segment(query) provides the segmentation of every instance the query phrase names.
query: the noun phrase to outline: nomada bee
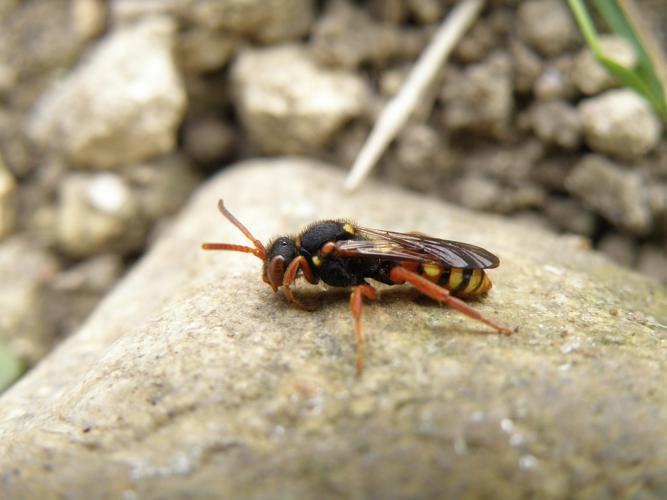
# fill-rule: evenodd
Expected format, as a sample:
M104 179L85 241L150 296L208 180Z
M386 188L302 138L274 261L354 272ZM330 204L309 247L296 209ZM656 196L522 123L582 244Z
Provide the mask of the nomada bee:
M227 210L221 198L218 204L219 211L252 242L254 247L225 243L205 243L201 246L207 250L227 250L253 254L263 261L262 278L276 293L281 286L286 299L302 310L313 311L314 307L303 304L294 296L290 287L301 274L311 285L322 281L328 285L338 287L354 287L350 297L350 306L353 317L356 340L356 371L361 376L364 364L361 318L363 299L376 300L378 292L365 280L372 279L391 286L408 282L423 294L437 301L448 305L468 316L484 323L503 334L509 334L513 331L488 319L457 297L470 298L484 296L493 285L484 270L497 267L499 258L485 249L470 244L436 238L419 233L402 233L361 227L343 220L325 220L313 223L297 235L278 237L265 247L248 229Z

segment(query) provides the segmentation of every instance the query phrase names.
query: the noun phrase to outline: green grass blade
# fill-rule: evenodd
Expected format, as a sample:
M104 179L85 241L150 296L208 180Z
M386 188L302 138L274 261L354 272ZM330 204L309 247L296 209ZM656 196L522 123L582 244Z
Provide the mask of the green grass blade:
M638 63L636 68L628 68L604 54L600 45L597 31L593 23L583 0L567 0L571 9L586 41L597 60L619 79L624 86L632 88L646 98L665 121L667 121L667 105L663 88L651 59L622 11L615 0L594 0L596 5L604 19L614 31L624 37L634 46L638 56Z

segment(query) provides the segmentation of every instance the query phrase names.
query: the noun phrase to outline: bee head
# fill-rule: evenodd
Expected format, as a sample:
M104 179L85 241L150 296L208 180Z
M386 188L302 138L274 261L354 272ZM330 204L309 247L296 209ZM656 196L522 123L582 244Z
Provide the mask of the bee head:
M299 254L297 247L293 239L287 236L283 236L278 238L269 245L264 262L262 276L263 281L269 284L275 293L282 284L285 271L289 265Z

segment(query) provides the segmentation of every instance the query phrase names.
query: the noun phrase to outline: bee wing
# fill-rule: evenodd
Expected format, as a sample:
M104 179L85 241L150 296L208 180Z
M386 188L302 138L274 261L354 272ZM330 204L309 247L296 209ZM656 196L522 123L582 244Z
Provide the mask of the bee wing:
M345 240L336 242L336 248L339 252L351 256L381 258L392 260L404 260L420 262L435 262L448 267L466 269L480 269L493 268L499 265L499 258L483 248L466 243L436 238L418 233L402 233L366 228L356 226L356 234L366 239L357 239Z

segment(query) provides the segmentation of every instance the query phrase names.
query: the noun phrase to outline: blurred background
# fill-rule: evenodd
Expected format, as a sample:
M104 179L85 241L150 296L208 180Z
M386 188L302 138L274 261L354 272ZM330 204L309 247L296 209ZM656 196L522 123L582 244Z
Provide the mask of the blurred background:
M308 155L348 169L386 102L397 93L412 67L455 2L441 0L0 0L0 323L0 386L39 359L81 324L95 306L150 245L199 184L228 165L255 156ZM667 284L667 145L661 112L597 63L567 3L561 0L489 1L428 90L430 94L386 152L374 173L375 178L476 210L497 213L558 232L575 234L616 261ZM633 2L661 53L667 45L667 11L662 0ZM609 32L598 38L606 53L631 68L639 64L637 52L628 38Z

